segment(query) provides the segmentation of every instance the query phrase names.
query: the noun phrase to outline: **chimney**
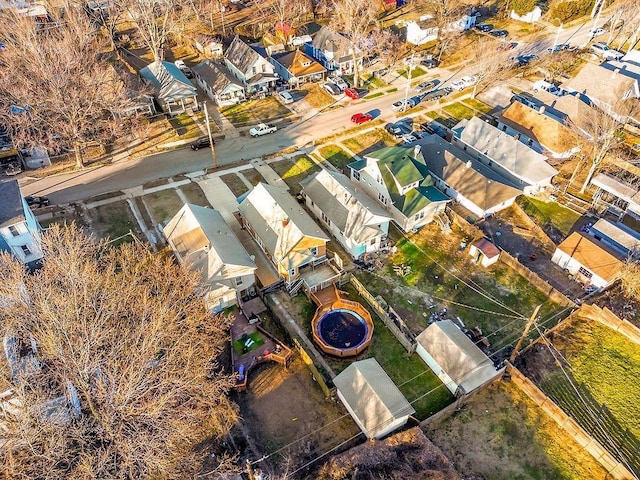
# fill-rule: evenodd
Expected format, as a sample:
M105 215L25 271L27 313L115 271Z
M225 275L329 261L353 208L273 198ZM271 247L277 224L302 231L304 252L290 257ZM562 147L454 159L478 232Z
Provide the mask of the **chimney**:
M539 112L540 114L544 114L544 113L546 109L546 107L547 106L543 105L539 108Z
M470 159L468 162L467 160L466 167L467 169L471 167L472 166L472 162Z
M289 222L289 218L287 217L282 220L282 224L283 228L287 226Z

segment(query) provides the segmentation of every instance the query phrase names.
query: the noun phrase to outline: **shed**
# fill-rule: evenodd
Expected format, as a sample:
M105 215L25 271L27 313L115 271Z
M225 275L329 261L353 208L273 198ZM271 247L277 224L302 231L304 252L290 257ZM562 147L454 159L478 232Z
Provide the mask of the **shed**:
M473 243L470 247L469 254L473 258L475 263L480 263L483 267L487 267L497 262L500 255L500 249L487 239L485 238L481 238Z
M503 369L496 369L492 360L481 351L456 325L452 320L443 320L432 324L416 337L417 343L416 351L419 355L452 393L457 396L464 396L489 382L502 373Z
M338 396L345 406L359 427L368 439L378 439L403 426L415 411L397 387L374 358L354 362L337 376L334 380Z

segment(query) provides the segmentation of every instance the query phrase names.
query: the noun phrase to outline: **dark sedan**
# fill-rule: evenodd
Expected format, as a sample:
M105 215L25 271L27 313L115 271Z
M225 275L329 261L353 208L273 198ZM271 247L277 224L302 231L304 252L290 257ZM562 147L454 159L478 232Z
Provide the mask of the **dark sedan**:
M478 24L474 27L478 30L487 33L492 31L493 29L493 25L489 24Z
M190 148L195 151L201 148L205 148L210 146L210 142L208 137L202 137L197 140L191 144ZM215 145L215 140L214 143Z
M404 135L410 134L413 130L412 125L408 123L404 122L397 122L393 123L390 123L385 126L385 130L396 138L400 138Z
M498 38L504 38L508 36L508 31L504 30L493 30L488 33L491 35Z

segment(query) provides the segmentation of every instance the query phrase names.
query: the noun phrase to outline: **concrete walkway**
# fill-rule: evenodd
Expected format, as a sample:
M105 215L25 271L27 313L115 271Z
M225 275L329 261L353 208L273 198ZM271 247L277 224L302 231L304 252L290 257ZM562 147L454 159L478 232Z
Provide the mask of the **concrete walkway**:
M278 187L284 190L289 190L289 187L281 178L267 163L260 159L253 159L250 163L262 176L266 180L268 184Z

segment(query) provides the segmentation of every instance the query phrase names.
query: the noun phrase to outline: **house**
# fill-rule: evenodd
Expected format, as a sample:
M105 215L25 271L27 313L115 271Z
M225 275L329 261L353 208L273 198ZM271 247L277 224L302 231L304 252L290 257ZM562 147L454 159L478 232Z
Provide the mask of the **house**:
M219 58L223 57L223 45L219 38L215 36L211 35L202 34L198 34L195 38L192 39L193 45L196 50L200 53L208 57Z
M447 387L451 393L459 397L467 395L501 375L504 369L497 369L491 359L485 355L473 341L463 333L453 321L448 319L433 323L416 337L417 344L416 352Z
M152 116L157 114L153 95L145 92L147 89L142 83L140 78L123 69L111 66L111 73L124 91L127 101L112 110L112 114L117 118L122 119L133 116L142 115Z
M33 213L23 197L17 180L16 179L0 182L0 220L0 250L9 253L31 270L38 268L41 263L43 256L40 240L42 229Z
M411 21L406 22L406 42L415 45L422 45L431 41L437 40L439 36L439 28L433 15L422 15L417 22ZM474 26L476 22L476 16L464 14L461 11L458 19L450 23L443 28L444 31L464 31L468 30Z
M405 425L408 419L415 411L411 405L375 359L368 359L354 362L334 378L333 382L336 387L338 396L358 426L368 439L379 439Z
M173 115L185 112L187 107L198 108L197 93L196 88L176 65L170 62L164 61L155 61L140 70L140 74L146 82L152 86L156 92L155 96L163 110L171 115Z
M323 80L326 74L326 70L319 62L297 49L292 51L273 55L268 59L274 67L276 73L286 82L293 85L297 88L302 84L309 82L315 82Z
M330 240L327 236L290 194L277 187L260 182L239 204L239 209L242 219L242 224L265 253L276 268L280 276L287 282L291 282L300 276L300 269L323 262L326 258L326 243Z
M312 43L305 43L305 52L322 64L328 72L335 72L341 75L353 74L354 64L354 56L359 57L360 49L354 52L347 37L336 32L329 27L323 26L313 37ZM362 67L362 59L358 57L358 66Z
M546 162L547 158L504 131L476 117L467 120L463 120L456 125L453 130L454 134L452 141L453 145L463 150L480 162L499 173L513 184L528 194L534 194L551 186L552 178L559 172Z
M237 304L243 299L255 295L255 275L256 265L218 211L212 209L186 203L163 229L164 235L180 263L200 274L202 286L205 290L205 302L208 309L216 313L224 309Z
M433 179L435 186L478 218L483 218L511 206L522 191L515 187L511 181L464 151L457 148L436 135L431 135L421 142L417 158L426 165Z
M561 243L557 247L552 257L552 261L576 277L581 282L599 289L605 288L612 284L617 279L623 263L611 250L594 238L580 232L574 232Z
M473 258L475 263L479 263L485 268L496 263L499 259L501 250L486 238L482 238L470 244L469 255Z
M394 146L380 149L366 154L363 159L352 163L348 165L351 180L382 205L390 213L393 220L403 231L407 232L421 227L433 221L435 216L444 211L446 204L450 199L434 186L434 182L424 162L419 161L415 156L415 151L411 148Z
M225 53L224 58L225 65L231 73L244 87L247 94L261 92L265 92L275 87L278 77L275 73L273 65L253 48L236 36Z
M608 203L608 211L612 213L617 214L622 217L626 212L640 221L640 190L635 186L609 174L603 173L599 173L591 180L591 184L597 187L597 189L593 196L593 204L597 206L603 202Z
M614 223L606 219L601 218L589 228L587 233L596 240L616 253L620 259L637 258L640 254L640 233L619 222Z
M245 100L245 88L231 73L224 65L209 59L205 59L199 63L192 69L197 83L205 92L219 107L231 105L239 103Z
M511 137L517 137L520 142L528 146L537 153L546 154L557 159L563 159L568 158L580 151L580 141L578 135L567 126L553 117L545 114L546 108L535 109L520 102L514 102L495 118L498 123L497 128Z
M535 23L539 21L542 15L542 11L540 7L536 5L532 10L522 15L518 15L514 10L511 10L510 15L512 19L527 23Z
M622 74L621 69L610 70L605 64L597 65L586 62L576 76L563 84L563 88L570 92L576 92L582 100L598 107L620 121L625 122L628 116L627 100L640 98L639 79Z
M371 198L362 190L358 190L350 180L343 174L324 169L316 174L306 179L301 183L307 207L327 226L333 235L351 256L357 259L366 253L378 251L386 239L391 218L380 204Z

